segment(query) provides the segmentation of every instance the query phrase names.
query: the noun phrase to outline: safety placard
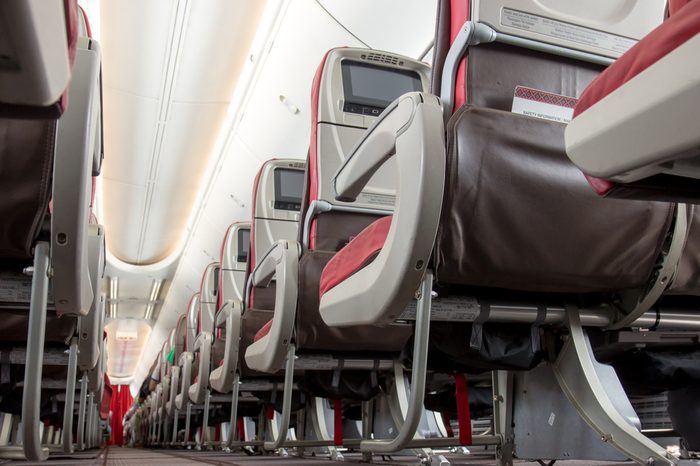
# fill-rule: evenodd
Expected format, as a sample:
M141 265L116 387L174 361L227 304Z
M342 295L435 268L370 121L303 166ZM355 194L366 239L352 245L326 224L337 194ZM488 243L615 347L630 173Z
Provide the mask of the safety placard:
M601 31L540 16L504 7L501 12L501 25L543 35L552 38L560 39L620 54L625 52L637 42L632 39Z
M444 298L433 298L431 306L431 321L444 321L467 322L472 322L476 319L480 312L480 305L476 299L468 297L448 297ZM417 301L413 301L408 304L403 313L399 316L399 320L416 320Z
M7 272L0 272L0 302L17 303L29 303L31 299L31 287L32 281L31 277L17 273Z

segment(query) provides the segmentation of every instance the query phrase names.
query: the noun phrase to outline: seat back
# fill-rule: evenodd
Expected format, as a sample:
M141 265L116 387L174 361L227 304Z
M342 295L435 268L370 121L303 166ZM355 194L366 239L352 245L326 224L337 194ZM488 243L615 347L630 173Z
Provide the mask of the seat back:
M184 346L184 350L191 352L198 333L199 309L199 292L192 295L189 301L186 316L186 322Z
M4 26L0 32L0 55L2 59L0 72L0 116L55 119L65 111L68 102L66 89L70 80L78 34L78 8L76 0L12 0L0 3L0 20Z
M171 347L174 348L173 364L178 364L180 356L185 349L186 334L187 326L186 328L187 313L184 313L179 317L171 337Z
M590 192L584 179L565 155L563 139L564 122L583 89L611 59L619 55L662 20L665 2L600 2L600 8L585 7L574 1L560 2L514 1L472 2L443 0L439 4L433 89L454 104L454 112L447 126L447 156L445 194L434 254L435 273L440 282L546 292L604 292L646 286L672 218L673 204L603 202ZM471 18L478 29L482 43L470 45L465 59L455 60L447 51L447 44L454 42L465 21Z
M215 319L217 308L219 289L220 264L217 262L209 264L205 269L200 285L199 300L198 334L204 331L211 333L214 331Z
M311 136L303 211L305 222L302 241L311 249L334 251L338 250L379 215L391 213L396 196L397 174L395 161L390 160L377 171L355 202L349 203L336 200L331 179L368 128L391 102L404 93L427 89L429 81L429 67L425 64L404 56L356 48L337 48L329 51L323 58L314 77L311 93ZM337 214L333 212L318 216L306 223L307 211L312 210L316 201L324 201L334 206L376 210L374 215L357 212L352 214L344 213L342 221L338 221Z
M248 258L248 274L254 270L258 260L264 256L277 241L287 239L297 239L298 233L305 164L301 161L290 159L273 159L264 163L256 177L253 190L253 220L251 226L250 236L251 240ZM250 297L250 307L272 309L274 296L274 288L268 292L257 289Z
M217 309L219 309L229 300L236 299L242 302L244 293L246 271L250 241L251 224L248 222L236 222L229 226L227 230L221 247L220 258L221 269L219 275L219 288Z

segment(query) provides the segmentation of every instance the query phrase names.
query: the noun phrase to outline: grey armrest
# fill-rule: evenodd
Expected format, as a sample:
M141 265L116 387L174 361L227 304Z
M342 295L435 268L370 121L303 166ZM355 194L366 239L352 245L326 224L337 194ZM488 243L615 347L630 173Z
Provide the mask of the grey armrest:
M403 95L385 111L385 115L367 130L367 134L342 165L334 180L338 200L353 200L380 166L391 157L396 157L398 170L398 187L395 208L389 232L383 247L374 261L325 293L320 300L320 314L329 326L345 326L383 324L394 321L413 297L425 272L435 239L441 209L445 175L445 149L443 115L440 100L434 95L416 92Z

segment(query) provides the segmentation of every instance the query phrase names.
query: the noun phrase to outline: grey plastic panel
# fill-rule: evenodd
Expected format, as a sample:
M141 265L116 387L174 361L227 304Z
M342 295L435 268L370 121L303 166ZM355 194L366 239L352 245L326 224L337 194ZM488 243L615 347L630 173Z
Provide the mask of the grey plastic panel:
M66 20L63 0L5 0L0 3L0 53L3 57L3 62L0 68L0 101L12 104L47 106L56 102L61 96L68 85L71 76L66 33Z
M199 326L202 332L206 332L213 333L214 329L214 325L217 303L219 282L218 275L220 271L220 267L219 263L211 263L205 269L200 287L199 300L199 305L200 309L199 316Z
M59 315L64 314L87 315L93 299L93 295L88 266L88 232L89 208L92 186L91 178L96 130L98 119L95 110L95 100L100 98L96 88L100 64L100 50L95 41L93 50L77 49L70 87L70 107L58 122L53 181L53 192L52 235L51 248L53 273L53 286L56 308Z
M239 249L239 235L246 231L250 234L250 222L236 222L229 227L225 236L220 259L221 263L221 287L219 291L222 303L226 303L228 300L235 299L242 301L244 295L247 260L240 261L241 252Z
M98 361L100 343L102 339L105 305L105 296L102 291L105 263L105 238L103 226L93 224L89 226L88 247L88 256L91 285L95 295L89 313L80 318L78 365L80 372L94 368Z
M471 20L486 23L501 33L534 40L605 56L616 58L662 22L667 0L590 0L586 3L575 0L472 0L471 13Z
M377 119L372 116L343 112L345 100L341 66L343 59L400 70L418 72L425 90L429 89L429 66L411 58L382 52L374 53L366 49L352 48L338 48L328 53L320 83L317 134L317 166L318 198L337 205L349 204L335 199L335 192L330 181L334 175L365 133L366 129ZM392 210L394 205L397 185L397 168L395 160L389 160L373 176L352 205L358 207Z
M197 336L198 324L199 293L195 293L191 298L188 306L186 322L186 350L191 351Z
M296 211L278 209L274 207L275 191L274 173L276 169L291 169L303 171L306 163L291 159L277 159L266 162L261 169L256 192L257 196L253 201L255 205L255 212L253 234L254 260L259 261L270 248L279 240L296 240L298 233L300 213Z

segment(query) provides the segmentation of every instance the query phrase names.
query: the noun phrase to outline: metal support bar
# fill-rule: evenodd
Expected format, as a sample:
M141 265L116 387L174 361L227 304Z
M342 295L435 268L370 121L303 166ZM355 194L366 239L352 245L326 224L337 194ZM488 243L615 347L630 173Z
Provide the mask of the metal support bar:
M41 385L43 362L49 277L49 243L39 241L35 247L29 316L27 342L22 409L23 443L23 451L28 461L43 461L48 457L49 451L41 445L40 419Z
M211 439L209 437L209 421L210 399L210 390L206 388L204 398L204 403L202 431L200 438L201 446L206 447L210 444Z
M84 450L86 445L85 444L86 404L88 379L87 372L84 372L81 381L80 397L78 415L77 438L77 448L80 450Z
M657 466L669 466L677 464L676 460L667 454L666 450L635 429L617 410L597 372L590 344L581 324L577 309L571 305L567 310L567 317L570 334L553 365L554 373L563 391L584 420L600 435L602 440L608 442L626 456L638 463Z
M170 445L174 446L176 444L178 435L179 410L175 407L173 408L174 416L172 435L172 438L170 444Z
M74 336L71 340L69 352L69 360L66 387L63 426L63 436L62 440L63 446L63 452L68 454L73 453L74 448L72 434L73 436L73 422L74 414L73 410L75 397L78 353L78 340Z
M349 213L355 213L382 216L386 216L390 211L379 209L365 208L348 205L338 205L332 204L324 200L313 200L308 209L304 219L302 237L302 246L304 250L308 250L310 239L310 234L311 224L314 218L319 214L333 211Z
M285 371L283 397L283 404L281 424L277 438L272 441L266 441L263 447L267 450L274 450L282 447L286 439L291 415L291 406L293 390L293 382L295 357L295 344L291 343L288 347L285 366Z
M411 381L411 391L405 420L398 433L394 439L372 440L362 440L361 445L361 450L377 453L389 453L402 450L412 440L421 417L425 391L427 364L428 343L430 322L431 298L433 276L432 271L427 271L420 287L420 297L417 307Z
M231 407L230 423L230 427L228 437L226 441L225 447L230 448L236 439L237 429L237 421L238 405L240 382L240 374L236 371L234 375L234 378L232 386Z
M187 446L189 442L190 426L190 421L192 404L193 403L189 402L187 403L186 416L185 429L184 438L182 444L183 446Z
M513 460L514 440L512 419L513 407L513 373L506 371L492 371L492 378L493 404L493 413L494 434L501 440L496 452L498 466L513 466ZM477 436L473 438L473 444L476 445Z

